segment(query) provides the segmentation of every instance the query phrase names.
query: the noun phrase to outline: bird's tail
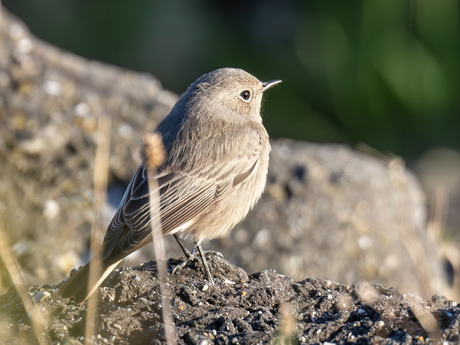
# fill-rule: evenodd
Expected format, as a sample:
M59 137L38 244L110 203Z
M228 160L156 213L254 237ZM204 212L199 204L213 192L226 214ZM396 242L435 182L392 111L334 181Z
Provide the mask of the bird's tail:
M68 278L59 289L58 291L61 296L65 298L74 298L75 303L79 304L85 301L102 283L118 264L121 260L109 265L99 261L98 263L94 257L93 259ZM90 275L90 265L92 265L91 278Z

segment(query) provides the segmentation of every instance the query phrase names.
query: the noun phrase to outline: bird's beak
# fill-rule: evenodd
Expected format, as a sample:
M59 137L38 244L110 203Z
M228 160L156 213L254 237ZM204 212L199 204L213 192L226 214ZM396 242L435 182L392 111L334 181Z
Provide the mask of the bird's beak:
M281 83L283 81L281 80L273 80L265 82L262 83L263 87L261 91L264 92L269 89Z

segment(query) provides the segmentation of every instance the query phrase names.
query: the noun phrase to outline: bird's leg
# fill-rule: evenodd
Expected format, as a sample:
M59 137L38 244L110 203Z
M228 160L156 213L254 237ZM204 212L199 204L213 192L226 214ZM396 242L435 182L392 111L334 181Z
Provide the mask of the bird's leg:
M183 244L180 240L177 234L173 234L174 237L182 250L187 258L188 259L189 259L193 256L192 255Z
M187 257L187 259L179 265L174 268L172 272L172 274L174 274L179 270L186 266L189 262L191 260L195 260L196 256L188 251L176 235L174 235L179 245L182 249ZM212 276L211 272L200 243L196 241L195 240L196 248L197 248L202 262L206 272L207 277L210 283L214 285L214 280Z
M214 281L208 264L204 254L200 243L196 241L196 246L198 249L198 251L205 269L209 282L213 285L214 285Z

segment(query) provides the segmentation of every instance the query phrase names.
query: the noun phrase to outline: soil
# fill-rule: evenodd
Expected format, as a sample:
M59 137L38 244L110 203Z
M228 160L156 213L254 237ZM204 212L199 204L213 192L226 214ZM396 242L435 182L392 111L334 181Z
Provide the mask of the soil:
M262 344L270 343L289 344L427 344L433 343L454 344L460 342L460 307L454 302L440 296L434 296L427 302L413 296L403 295L393 288L365 283L354 285L344 285L325 279L309 278L298 282L273 270L250 274L226 261L218 252L206 252L215 280L215 285L208 284L200 260L191 260L172 273L175 267L183 263L185 259L171 259L167 261L168 269L167 284L175 327L175 335L178 344ZM159 283L156 274L156 263L151 261L140 266L115 270L99 290L97 316L95 322L95 334L92 339L94 344L159 344L166 343L162 313ZM56 292L59 285L32 286L27 291L46 321L47 338L51 344L84 344L87 303L76 305L69 300L62 299ZM15 344L35 343L35 338L28 316L14 287L10 287L9 291L0 297L0 332L2 343Z

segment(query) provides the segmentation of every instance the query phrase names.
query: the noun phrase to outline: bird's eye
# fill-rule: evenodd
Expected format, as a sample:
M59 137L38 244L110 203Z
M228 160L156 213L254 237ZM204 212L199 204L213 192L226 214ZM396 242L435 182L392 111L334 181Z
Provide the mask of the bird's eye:
M250 100L251 96L251 92L249 90L245 90L243 91L239 94L239 98L246 102L248 102Z

